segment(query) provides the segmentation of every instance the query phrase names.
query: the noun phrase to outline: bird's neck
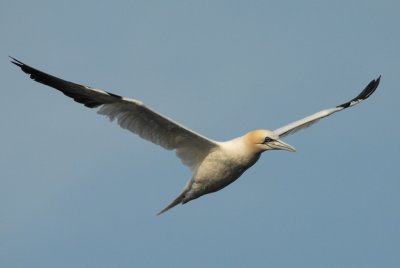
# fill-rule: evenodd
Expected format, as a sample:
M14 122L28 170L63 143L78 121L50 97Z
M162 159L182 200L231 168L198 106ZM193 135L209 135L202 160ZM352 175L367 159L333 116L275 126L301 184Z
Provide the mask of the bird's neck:
M235 139L221 143L221 147L225 152L227 154L233 159L238 162L248 163L253 162L253 164L258 160L262 152L263 151L257 150L248 145L242 137L240 137Z

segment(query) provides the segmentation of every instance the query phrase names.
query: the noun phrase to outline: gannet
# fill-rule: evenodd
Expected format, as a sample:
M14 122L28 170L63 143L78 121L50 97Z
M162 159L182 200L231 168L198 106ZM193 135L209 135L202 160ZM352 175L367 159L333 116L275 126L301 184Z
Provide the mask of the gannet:
M263 152L271 150L284 150L295 153L295 148L279 139L310 126L319 120L332 114L353 106L368 98L378 87L380 80L380 76L376 79L371 81L359 95L349 101L330 109L326 109L272 131L268 130L255 130L235 139L221 142L210 139L191 130L148 107L138 100L124 97L105 91L88 86L78 84L61 79L33 68L12 57L11 62L21 68L23 72L29 74L31 79L61 91L62 93L89 108L98 108L98 113L107 117L112 121L116 121L122 128L126 129L143 138L168 150L174 150L177 156L184 164L190 168L193 174L181 193L176 199L157 214L159 215L179 204L183 204L207 194L218 191L238 179L245 171L256 163Z

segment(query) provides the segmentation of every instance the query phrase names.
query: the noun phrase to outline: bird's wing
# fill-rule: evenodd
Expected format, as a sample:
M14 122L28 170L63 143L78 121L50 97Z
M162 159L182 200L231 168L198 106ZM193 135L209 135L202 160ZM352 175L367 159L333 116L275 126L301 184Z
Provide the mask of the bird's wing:
M298 131L308 127L315 123L322 118L326 117L334 113L345 109L353 106L368 98L368 97L374 93L378 86L380 81L380 75L376 80L372 80L358 96L347 102L337 106L333 108L323 110L312 115L306 117L302 119L289 124L273 131L282 138L290 134L292 134Z
M123 97L101 90L63 80L40 71L13 58L12 63L18 66L34 80L38 82L54 88L60 91L67 96L72 98L77 102L81 103L90 108L99 108L97 113L107 116L111 121L116 120L121 127L127 129L145 139L163 147L169 150L176 150L177 156L181 159L184 164L188 166L193 170L198 166L207 154L218 146L216 142L201 135L148 108L142 103L136 100Z

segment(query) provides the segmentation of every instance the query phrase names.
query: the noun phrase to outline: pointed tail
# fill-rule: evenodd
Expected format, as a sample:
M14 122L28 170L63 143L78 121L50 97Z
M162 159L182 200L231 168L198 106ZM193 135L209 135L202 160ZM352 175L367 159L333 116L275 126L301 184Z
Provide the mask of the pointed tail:
M185 191L182 193L171 203L156 215L158 216L170 209L181 203L182 203L182 202L185 197L186 191Z

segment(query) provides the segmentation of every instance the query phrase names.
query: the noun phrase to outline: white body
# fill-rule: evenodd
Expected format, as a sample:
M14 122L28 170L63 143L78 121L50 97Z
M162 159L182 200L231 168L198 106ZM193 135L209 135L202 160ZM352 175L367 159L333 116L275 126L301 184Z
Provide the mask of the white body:
M200 165L195 171L191 179L188 183L184 190L186 193L183 203L190 201L203 195L217 191L225 187L237 179L260 158L261 152L256 153L249 149L243 138L238 138L230 141L217 143L220 146L207 155Z
M279 138L274 132L265 130L252 131L241 137L225 142L215 142L215 145L200 162L193 171L193 175L179 196L169 205L158 214L160 214L180 203L184 204L203 195L217 191L225 187L237 179L249 168L257 162L263 152L267 150L283 149L294 152L295 150L293 147L279 140ZM266 137L272 141L265 142Z

